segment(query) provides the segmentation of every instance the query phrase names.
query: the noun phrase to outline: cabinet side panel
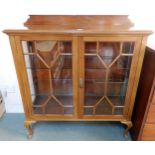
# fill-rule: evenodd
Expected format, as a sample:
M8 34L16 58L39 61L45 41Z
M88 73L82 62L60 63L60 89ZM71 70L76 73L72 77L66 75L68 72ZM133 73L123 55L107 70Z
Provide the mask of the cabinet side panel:
M73 89L74 93L73 99L74 101L74 107L75 117L78 118L79 116L79 108L78 103L79 99L78 92L78 66L79 68L78 63L78 37L73 37L73 52L72 50L73 54L73 58L72 56L73 60L72 64L73 68L73 74L72 72L73 76L73 87L74 91Z
M139 52L137 53L139 53L138 56L138 61L136 66L135 75L133 86L131 91L130 102L130 103L127 114L127 119L129 119L130 121L131 118L134 105L135 98L136 94L139 81L140 74L141 72L142 64L144 56L145 50L146 45L147 37L142 37L141 39L141 43Z
M20 57L19 59L19 53L17 49L15 38L15 36L9 36L10 43L12 51L14 62L16 70L18 81L19 86L22 99L24 110L26 118L27 120L29 117L29 113L30 115L29 110L27 104L27 99L24 87L23 79L22 78L22 74L21 65L19 61Z

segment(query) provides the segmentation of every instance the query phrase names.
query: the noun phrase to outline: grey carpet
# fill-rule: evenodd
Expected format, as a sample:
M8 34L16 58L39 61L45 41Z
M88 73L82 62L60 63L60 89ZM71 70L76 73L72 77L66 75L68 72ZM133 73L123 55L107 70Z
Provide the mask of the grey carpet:
M34 132L33 136L32 141L127 141L131 140L131 137L125 138L123 135L124 129L124 125L121 124L116 122L38 122L34 127ZM24 115L22 114L5 114L5 116L4 117L0 119L0 140L5 141L7 140L12 141L14 140L19 141L23 141L28 140L27 137L26 130L23 125L24 123Z

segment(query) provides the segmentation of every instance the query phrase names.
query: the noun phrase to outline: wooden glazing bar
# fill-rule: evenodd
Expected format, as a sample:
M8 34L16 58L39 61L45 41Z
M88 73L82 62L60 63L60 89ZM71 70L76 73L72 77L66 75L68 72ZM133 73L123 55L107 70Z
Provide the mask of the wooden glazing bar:
M107 91L108 79L109 72L109 68L108 67L106 71L105 84L104 91L105 97L107 95Z
M108 67L110 68L115 62L119 59L120 55L118 55Z
M63 103L57 99L54 95L51 95L54 100L62 107L64 107Z
M100 61L104 66L105 68L109 68L108 67L100 56L97 54L97 56Z
M50 66L48 66L48 65L41 56L37 53L37 56L43 63L47 68L50 68Z
M51 98L51 96L49 96L42 105L42 107L45 107L50 100Z
M55 53L53 53L53 60L55 60L60 54L61 53L61 50L60 50L60 42L58 41L55 46L57 46L57 49ZM51 62L53 62L51 61ZM52 63L51 64L52 64Z
M99 49L100 51L99 46L99 41L97 41L96 46L96 53L99 54Z
M113 104L106 95L105 98L108 102L110 105L112 109L112 114L114 114L114 112L115 108Z
M94 107L96 107L105 97L106 96L102 96L100 100L96 103L95 102Z
M104 95L95 105L94 103L93 111L93 115L95 115L96 111L96 107L99 103L100 105L100 103L105 97Z
M38 52L36 48L36 41L33 41L32 44L32 48L34 51L34 53L38 54Z
M60 53L59 55L57 55L55 59L54 58L53 63L52 61L50 67L53 67L55 63L56 61L57 63L57 60L61 57Z
M59 100L53 95L52 96L52 97L61 107L63 111L63 115L64 113L64 107L63 103Z
M122 52L123 48L123 42L121 42L120 45L120 49L119 53L122 54L123 50Z
M53 84L52 79L53 81L51 73L51 69L48 69L49 77L50 88L50 92L53 96Z
M107 96L105 96L105 98L112 107L114 107L113 103L111 102Z

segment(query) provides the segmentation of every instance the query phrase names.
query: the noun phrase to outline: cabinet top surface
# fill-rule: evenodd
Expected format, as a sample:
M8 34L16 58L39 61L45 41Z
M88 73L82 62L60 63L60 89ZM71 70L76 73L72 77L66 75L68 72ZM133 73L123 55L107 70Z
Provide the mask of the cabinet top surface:
M148 35L152 33L152 31L139 28L135 27L135 23L131 22L127 15L30 15L26 22L25 21L24 25L25 26L20 29L10 29L4 30L4 33L11 34L15 34L36 33L40 33L65 34L144 34Z

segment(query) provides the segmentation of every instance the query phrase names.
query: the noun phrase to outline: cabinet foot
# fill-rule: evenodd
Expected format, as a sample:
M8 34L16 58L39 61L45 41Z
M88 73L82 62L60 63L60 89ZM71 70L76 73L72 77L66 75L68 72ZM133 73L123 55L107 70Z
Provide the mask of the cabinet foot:
M28 132L28 139L32 139L33 133L32 124L36 123L33 121L25 121L25 124L24 125Z
M127 126L124 132L125 139L126 138L128 138L128 134L130 129L133 125L131 121L121 121L121 123L126 125Z

